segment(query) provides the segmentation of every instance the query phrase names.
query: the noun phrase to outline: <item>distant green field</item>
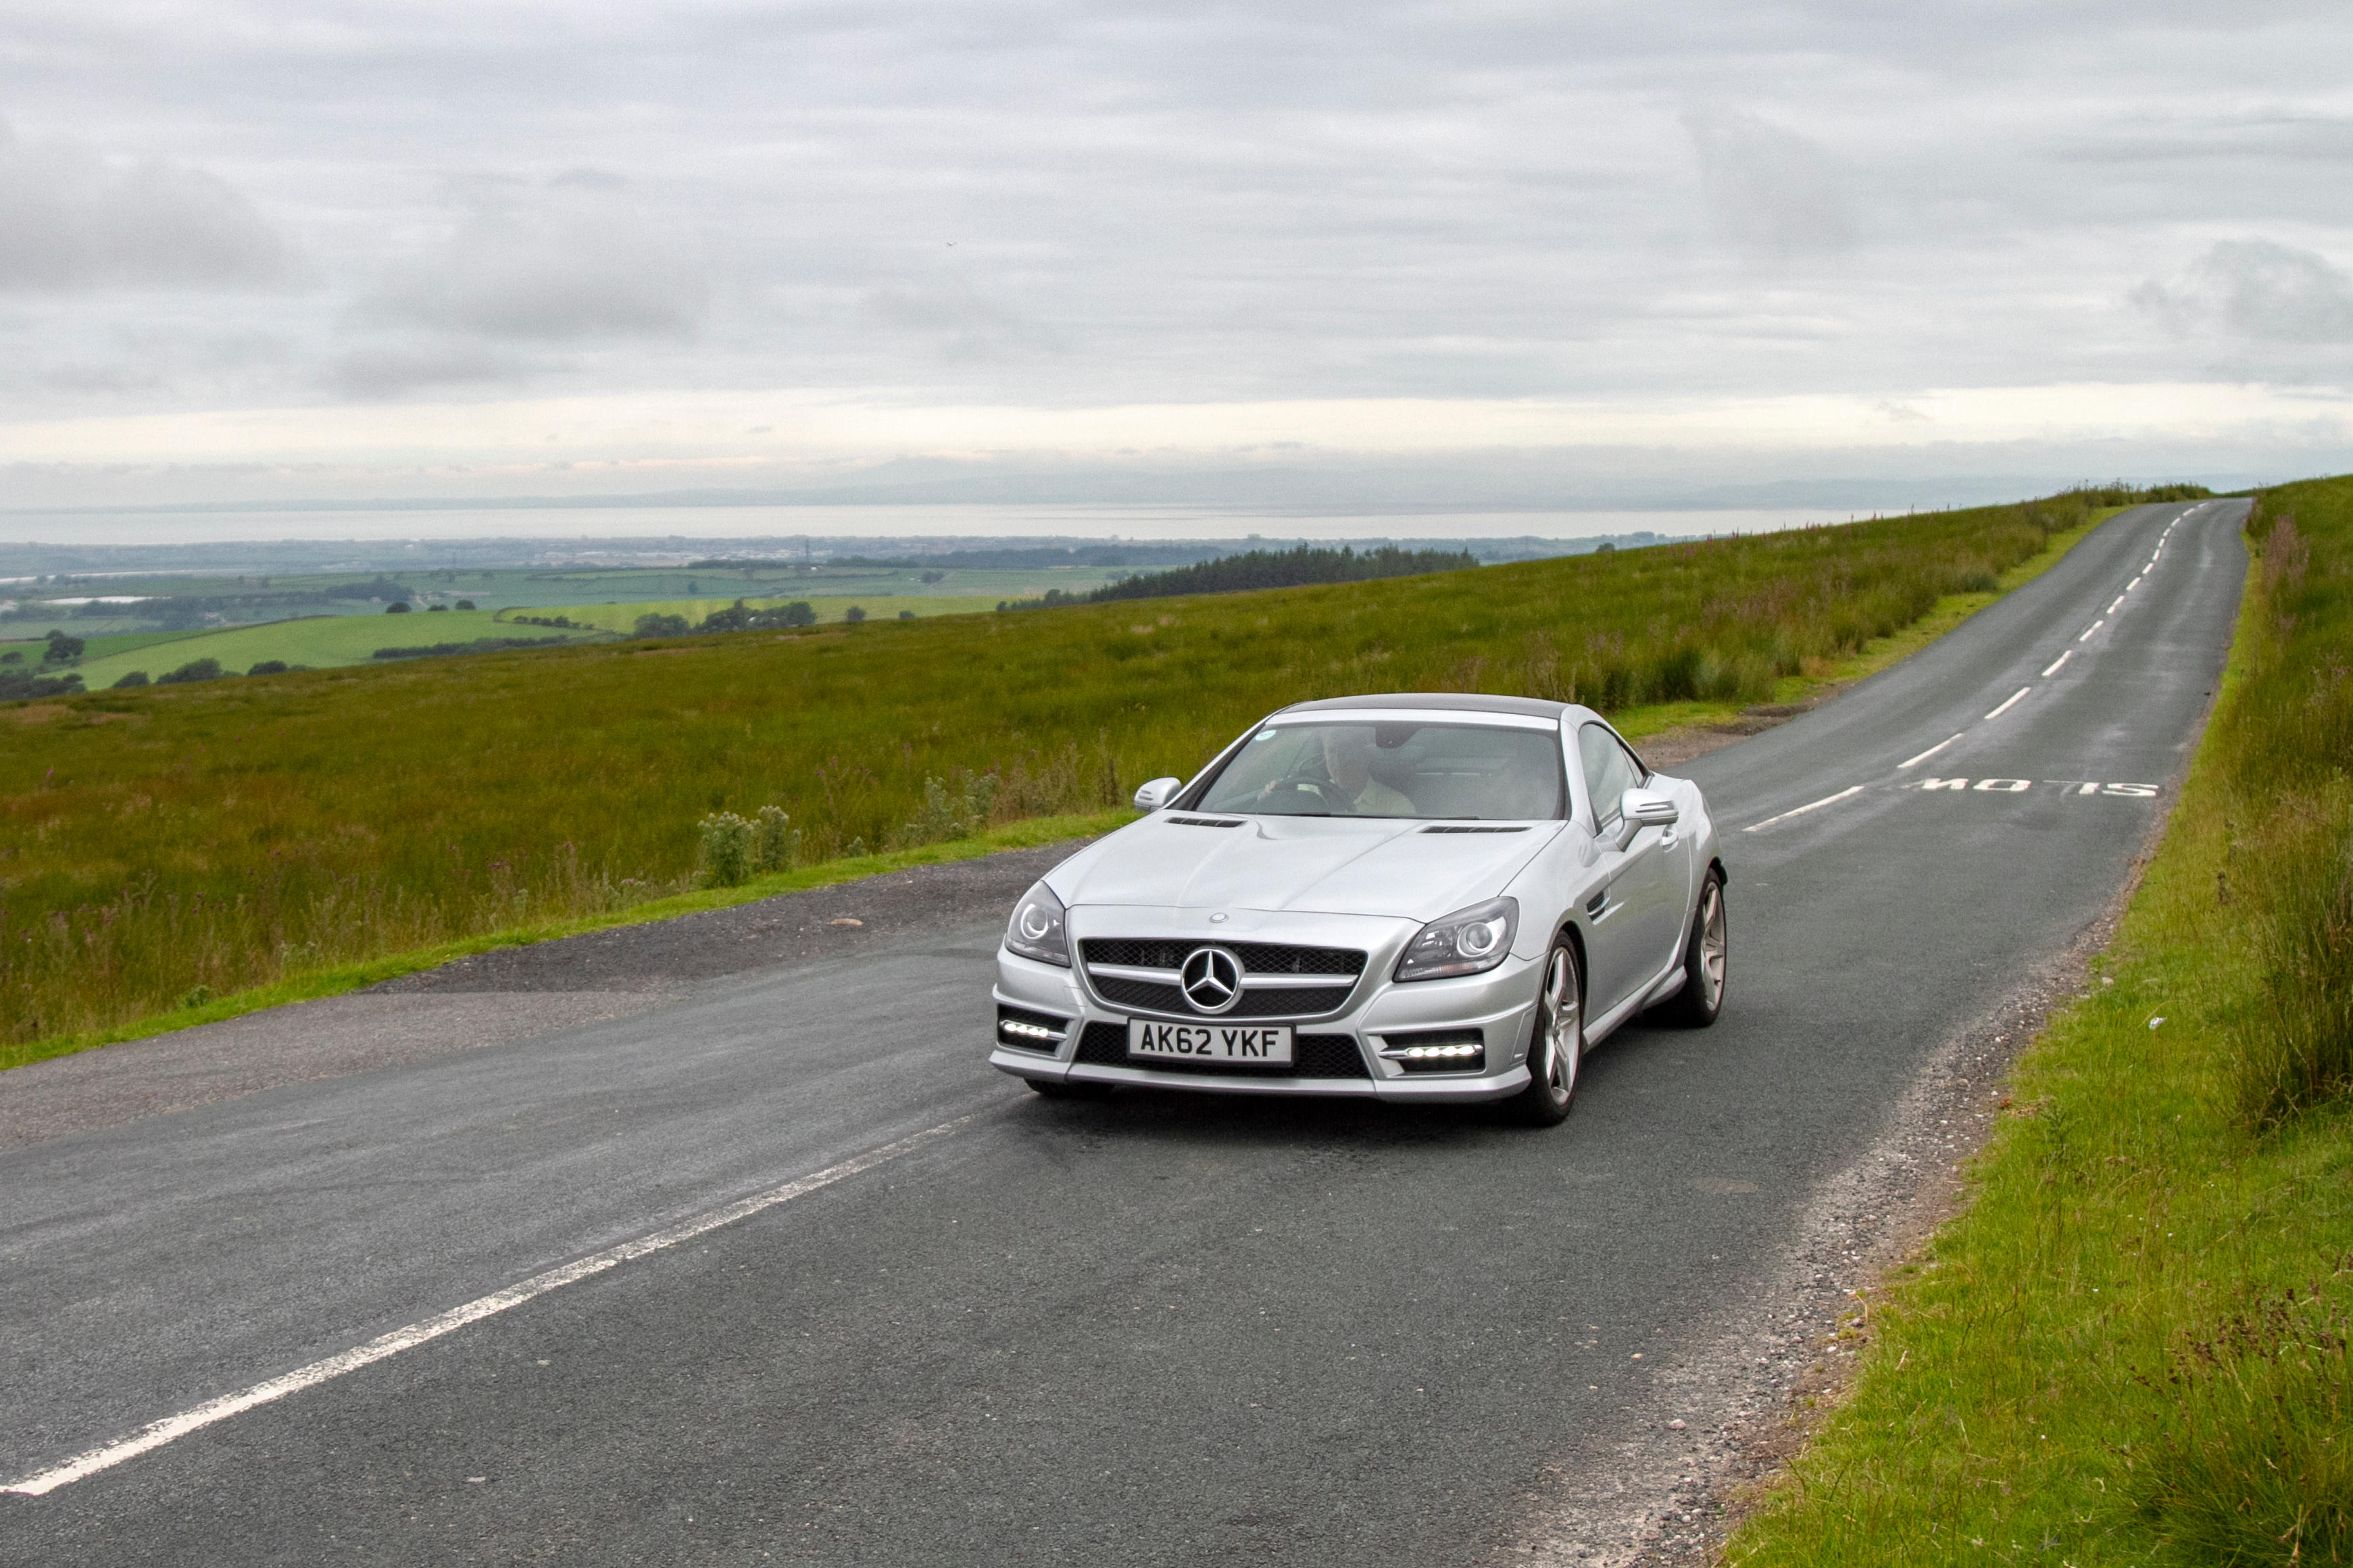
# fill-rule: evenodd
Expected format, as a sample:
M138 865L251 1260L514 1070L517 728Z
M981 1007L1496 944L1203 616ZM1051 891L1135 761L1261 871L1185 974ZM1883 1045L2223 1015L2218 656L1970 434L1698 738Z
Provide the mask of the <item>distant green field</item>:
M328 597L337 588L401 589L418 610L468 599L486 610L504 608L554 615L583 605L601 606L690 601L725 605L736 598L833 600L967 598L987 602L1040 596L1051 588L1080 595L1127 572L1096 567L976 568L871 567L776 563L718 568L567 566L432 569L229 576L188 574L54 582L37 591L14 589L0 594L0 605L24 604L5 620L6 637L37 639L52 627L78 636L148 633L174 604L202 616L246 626L301 617L380 615L390 595ZM95 591L140 596L146 603L102 607L121 613L91 616L79 603L48 607L43 594L79 599Z
M204 633L185 631L153 631L134 633L90 635L79 632L69 623L57 628L83 638L85 664L119 653L180 640ZM26 663L37 663L46 645L46 637L28 639L12 638L0 642L0 655L13 650L25 654Z
M723 569L648 568L506 571L472 574L480 585L461 588L423 574L417 584L421 590L469 593L482 604L512 606L691 601L723 606L740 596L750 602L763 600L955 597L986 598L991 609L997 600L1041 595L1050 586L1078 595L1129 574L1127 569L1062 567L1012 569L938 569L936 583L924 583L923 569L777 565Z
M227 672L241 674L256 663L271 660L322 668L366 662L376 648L393 646L417 646L491 637L554 636L552 630L497 624L491 612L449 611L403 615L328 616L173 637L165 646L138 647L86 659L77 668L88 688L106 688L132 669L143 669L153 679L190 661L208 658L218 660Z
M863 608L869 619L897 619L902 611L913 611L917 617L995 611L998 599L959 596L871 595L860 598L796 594L781 597L746 597L744 603L753 609L778 606L798 600L808 603L821 624L842 622L850 607ZM549 618L563 616L579 626L622 633L632 632L638 617L656 614L682 616L694 626L713 612L729 607L735 600L706 598L518 610L512 613ZM501 612L512 624L512 616Z

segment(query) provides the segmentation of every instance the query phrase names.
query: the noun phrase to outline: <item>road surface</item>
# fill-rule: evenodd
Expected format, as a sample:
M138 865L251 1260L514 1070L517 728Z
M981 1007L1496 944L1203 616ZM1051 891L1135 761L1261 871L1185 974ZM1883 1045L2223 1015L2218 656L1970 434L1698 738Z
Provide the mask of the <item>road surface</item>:
M604 946L618 978L533 978L529 955L439 977L438 1007L546 990L546 1026L474 1050L359 1058L323 1076L52 1136L37 1129L0 1153L0 1563L389 1562L1431 1564L1485 1560L1513 1545L1630 1423L1656 1417L1659 1374L1781 1268L1811 1202L1873 1142L1940 1046L2110 903L2180 775L2222 663L2242 580L2242 501L2133 510L1935 646L1816 711L1683 768L1707 788L1732 875L1729 1003L1712 1031L1630 1027L1596 1050L1568 1123L1534 1132L1481 1112L1149 1094L1050 1104L987 1068L997 894L952 899L744 967L675 957L692 984L633 986L625 934ZM0 1105L80 1079L0 1074Z

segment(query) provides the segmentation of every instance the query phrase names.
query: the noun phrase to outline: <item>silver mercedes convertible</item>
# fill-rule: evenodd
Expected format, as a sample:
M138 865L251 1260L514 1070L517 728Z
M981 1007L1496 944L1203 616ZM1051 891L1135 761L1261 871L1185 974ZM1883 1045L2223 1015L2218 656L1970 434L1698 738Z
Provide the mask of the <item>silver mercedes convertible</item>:
M1569 1112L1585 1050L1645 1008L1688 1026L1713 1024L1725 996L1728 931L1717 837L1696 784L1652 773L1599 714L1575 705L1502 696L1409 694L1330 699L1282 709L1237 739L1191 781L1155 779L1135 794L1145 817L1084 848L1032 887L1015 908L997 956L996 1064L1045 1095L1094 1094L1116 1084L1430 1101L1506 1100L1520 1120L1551 1125Z

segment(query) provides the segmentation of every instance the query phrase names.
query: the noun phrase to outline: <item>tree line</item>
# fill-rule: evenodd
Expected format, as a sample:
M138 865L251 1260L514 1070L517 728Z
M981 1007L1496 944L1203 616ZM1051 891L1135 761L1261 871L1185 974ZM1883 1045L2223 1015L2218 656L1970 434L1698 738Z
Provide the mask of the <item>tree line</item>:
M1041 608L1065 605L1345 583L1462 570L1479 565L1470 551L1411 550L1386 545L1358 552L1349 546L1335 549L1302 545L1285 552L1252 551L1170 570L1127 577L1082 595L1050 590L1040 599L1001 602L999 609Z

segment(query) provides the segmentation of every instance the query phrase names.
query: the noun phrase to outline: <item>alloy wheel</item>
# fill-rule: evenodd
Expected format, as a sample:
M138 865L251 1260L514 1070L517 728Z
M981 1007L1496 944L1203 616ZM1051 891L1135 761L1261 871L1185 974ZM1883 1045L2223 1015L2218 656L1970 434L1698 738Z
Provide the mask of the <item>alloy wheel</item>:
M1704 892L1700 924L1700 977L1706 1007L1711 1011L1720 1006L1725 981L1728 949L1727 921L1721 883L1710 878Z

